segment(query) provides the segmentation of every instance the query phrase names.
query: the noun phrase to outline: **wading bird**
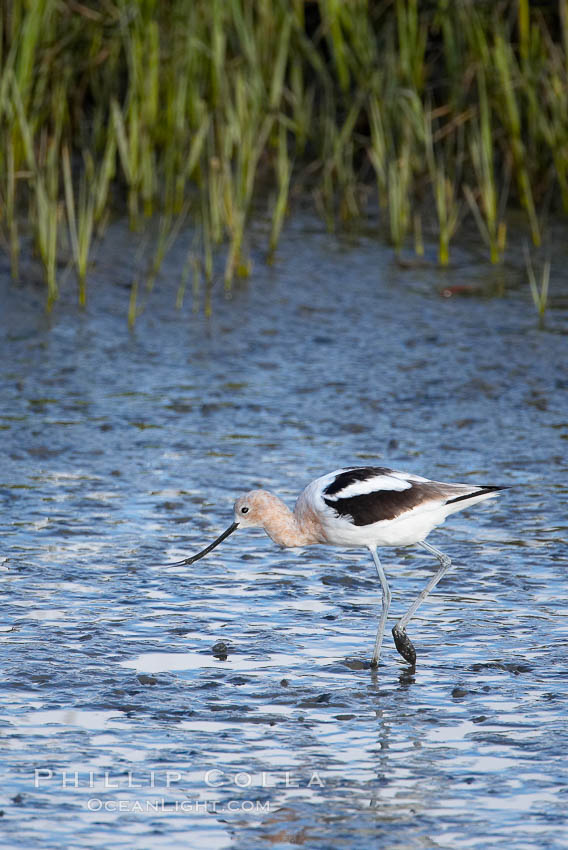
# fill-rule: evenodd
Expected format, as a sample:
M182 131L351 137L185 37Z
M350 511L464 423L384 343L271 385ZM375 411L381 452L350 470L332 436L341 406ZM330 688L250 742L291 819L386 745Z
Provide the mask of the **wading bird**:
M312 481L298 497L293 513L276 495L264 490L253 490L239 497L234 504L234 522L211 544L196 555L166 566L179 566L191 564L211 551L238 528L262 527L275 543L285 547L301 547L314 544L326 544L351 548L366 547L371 553L382 588L382 607L371 665L377 667L392 593L377 553L377 547L419 545L439 559L440 567L392 631L397 650L413 668L416 661L415 648L406 633L406 627L418 608L451 566L450 558L426 542L427 535L451 514L494 496L505 487L440 482L383 467L352 467L337 470Z

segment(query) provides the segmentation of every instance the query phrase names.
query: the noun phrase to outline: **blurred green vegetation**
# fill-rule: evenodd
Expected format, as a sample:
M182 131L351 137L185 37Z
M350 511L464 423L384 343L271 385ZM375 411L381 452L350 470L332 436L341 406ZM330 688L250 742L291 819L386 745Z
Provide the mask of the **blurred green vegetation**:
M58 257L63 253L75 267L79 302L85 304L92 244L104 230L111 211L126 211L133 229L158 214L157 243L147 285L151 286L167 248L186 221L195 234L178 294L179 304L191 270L194 289L212 278L217 258L223 258L225 287L230 288L235 275L247 275L246 225L254 204L271 218L267 255L273 257L291 198L310 195L330 228L366 213L376 198L382 212L378 221L398 252L410 241L422 251L424 225L438 237L440 265L449 263L451 243L465 216L473 216L493 264L502 260L507 242L506 209L512 204L522 208L533 244L540 244L543 210L568 211L568 0L555 2L447 0L311 0L5 0L0 11L0 226L3 245L10 255L13 278L18 279L21 238L31 237L45 274L48 305L58 296ZM137 289L133 288L129 320L135 321Z

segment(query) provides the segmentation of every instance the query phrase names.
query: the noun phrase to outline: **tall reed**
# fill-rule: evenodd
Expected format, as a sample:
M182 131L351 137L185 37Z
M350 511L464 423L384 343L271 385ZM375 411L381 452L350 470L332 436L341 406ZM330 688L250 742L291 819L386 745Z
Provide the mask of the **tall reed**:
M533 264L528 246L524 245L525 265L532 299L539 318L539 328L544 329L546 311L548 306L548 299L551 265L550 259L546 259L541 270L540 276L538 278Z

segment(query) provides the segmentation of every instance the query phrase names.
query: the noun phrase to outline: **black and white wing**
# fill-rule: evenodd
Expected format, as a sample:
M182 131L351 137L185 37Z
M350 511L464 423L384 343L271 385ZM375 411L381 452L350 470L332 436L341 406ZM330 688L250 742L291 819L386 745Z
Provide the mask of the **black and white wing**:
M472 503L488 497L491 493L503 488L492 486L481 486L437 482L419 476L382 467L356 467L338 470L317 480L320 487L320 496L326 506L334 511L336 516L344 518L356 526L365 526L384 521L393 520L410 513L423 506L447 506L446 515L465 507L468 500Z

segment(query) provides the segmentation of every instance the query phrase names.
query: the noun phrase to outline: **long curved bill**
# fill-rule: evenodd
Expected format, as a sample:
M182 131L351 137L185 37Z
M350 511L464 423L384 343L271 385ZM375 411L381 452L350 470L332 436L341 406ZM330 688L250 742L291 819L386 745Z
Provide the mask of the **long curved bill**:
M168 567L175 567L192 564L206 555L215 548L232 533L238 528L239 523L235 522L224 531L214 542L195 555L180 561L174 563L164 564L161 566Z

